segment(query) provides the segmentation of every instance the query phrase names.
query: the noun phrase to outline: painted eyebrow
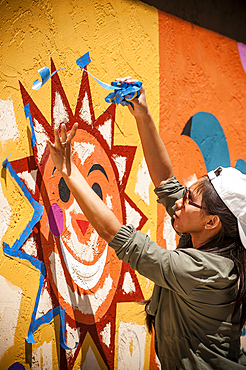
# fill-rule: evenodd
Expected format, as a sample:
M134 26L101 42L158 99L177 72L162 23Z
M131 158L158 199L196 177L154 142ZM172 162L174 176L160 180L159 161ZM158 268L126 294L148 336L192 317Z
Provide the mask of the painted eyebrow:
M103 173L107 180L109 181L108 177L103 167L99 164L93 164L90 169L87 176L89 176L90 173L94 171L98 170Z

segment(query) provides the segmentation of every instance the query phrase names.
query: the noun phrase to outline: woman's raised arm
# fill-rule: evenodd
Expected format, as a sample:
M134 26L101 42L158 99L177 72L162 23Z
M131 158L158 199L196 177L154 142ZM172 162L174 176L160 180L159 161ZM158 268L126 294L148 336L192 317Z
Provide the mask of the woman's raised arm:
M52 159L56 168L62 175L68 187L74 196L77 202L87 219L102 238L108 242L110 242L121 226L121 224L115 215L92 189L87 182L74 163L72 158L71 147L71 142L75 135L77 128L77 124L74 125L71 131L68 135L64 124L61 125L61 137L57 129L54 130L55 138L54 144L49 141L47 142L49 147Z
M164 144L156 128L155 124L151 115L148 109L146 100L144 87L142 85L140 92L140 96L132 101L134 106L134 110L129 104L129 109L132 115L135 117L141 141L142 145L143 151L150 175L155 187L157 187L167 180L173 176L173 172L171 162L168 154ZM129 83L138 81L130 77L126 77L121 79L116 79L119 81L125 81Z

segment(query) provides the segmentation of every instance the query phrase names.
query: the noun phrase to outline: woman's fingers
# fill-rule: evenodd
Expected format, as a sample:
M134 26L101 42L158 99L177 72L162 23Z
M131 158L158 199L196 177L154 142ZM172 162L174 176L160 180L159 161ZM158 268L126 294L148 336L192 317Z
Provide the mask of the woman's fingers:
M134 79L130 76L126 76L128 77L118 78L115 80L119 82L124 82L131 83L138 82L138 80L136 79Z
M62 124L61 127L61 134L59 134L59 129L57 128L54 129L54 133L55 141L53 145L50 141L49 139L47 142L50 147L51 146L55 147L58 149L62 147L63 149L64 147L64 145L68 143L70 144L72 139L73 139L76 134L77 129L78 127L78 123L75 123L72 128L69 134L67 136L67 132L65 124Z
M48 138L47 141L46 141L48 146L50 149L51 151L54 147L54 144L52 143L51 142Z
M55 142L55 146L56 148L60 148L61 144L59 132L57 127L56 129L55 127L54 132Z
M75 137L78 126L78 123L75 123L72 128L68 136L67 141L67 142L71 142L71 140Z
M117 81L123 82L127 80L131 80L133 78L130 76L126 76L128 77L116 78L116 82Z
M61 144L65 144L67 141L67 133L65 124L62 124L61 127Z

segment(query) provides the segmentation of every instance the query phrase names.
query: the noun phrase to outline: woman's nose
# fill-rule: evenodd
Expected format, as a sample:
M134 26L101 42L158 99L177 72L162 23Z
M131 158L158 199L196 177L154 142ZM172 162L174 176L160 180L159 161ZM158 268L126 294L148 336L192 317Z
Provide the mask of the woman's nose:
M179 209L181 209L183 204L182 205L183 201L182 203L182 198L178 200L175 202L176 207Z

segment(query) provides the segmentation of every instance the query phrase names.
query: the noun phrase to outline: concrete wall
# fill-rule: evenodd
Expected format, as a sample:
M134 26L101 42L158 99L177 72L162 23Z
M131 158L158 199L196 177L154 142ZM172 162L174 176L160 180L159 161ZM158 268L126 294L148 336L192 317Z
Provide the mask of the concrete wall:
M82 73L76 64L77 58L89 51L92 60L86 69L100 80L109 83L119 76L131 75L144 82L150 110L170 153L176 175L186 185L219 164L235 166L245 173L246 67L246 46L228 38L189 23L138 1L54 1L1 2L0 85L0 159L2 163L0 197L0 239L0 369L13 369L158 369L159 365L154 353L153 338L147 333L144 323L143 307L136 302L150 297L153 285L117 259L86 222L76 203L52 164L46 144L47 137L53 139L52 128L64 122L69 130L74 121L79 123L79 130L73 147L74 159L92 187L98 191L122 222L132 223L164 247L171 249L176 246L176 238L164 211L157 205L140 145L134 120L126 108L107 104L104 99L108 93L86 72ZM52 71L64 67L37 92L32 89L32 82L39 77L38 70L47 65ZM92 171L94 163L99 163L104 171Z

